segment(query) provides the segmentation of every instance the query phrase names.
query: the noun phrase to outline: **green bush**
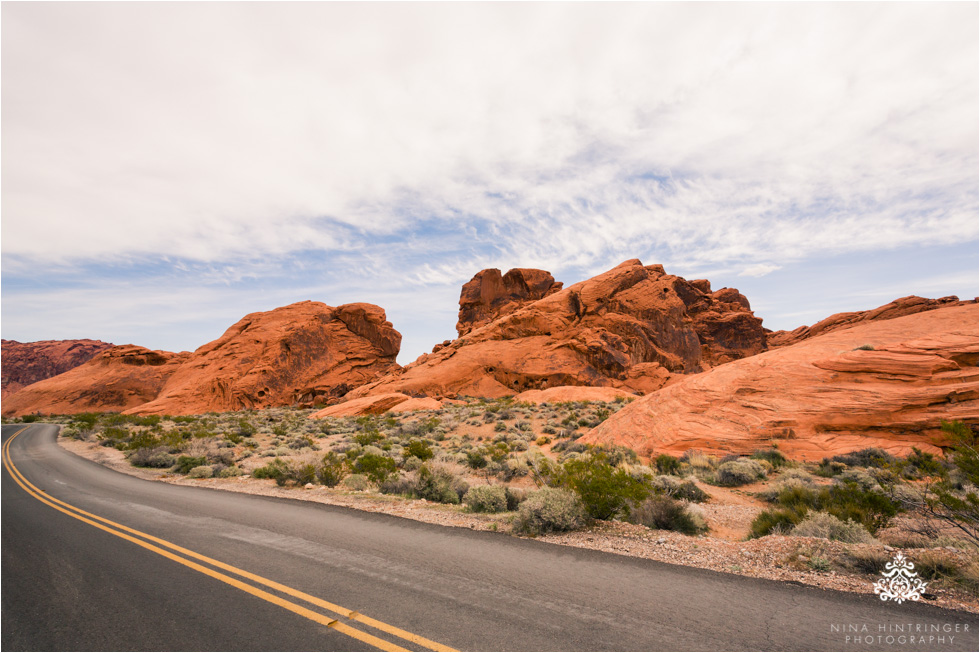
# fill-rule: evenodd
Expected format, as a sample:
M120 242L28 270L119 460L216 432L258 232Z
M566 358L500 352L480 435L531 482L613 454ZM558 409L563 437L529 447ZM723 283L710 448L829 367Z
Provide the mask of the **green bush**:
M502 512L507 510L507 498L504 486L498 485L484 485L470 488L466 493L462 500L473 512L492 513Z
M659 473L665 475L672 475L677 473L680 468L680 461L676 458L667 454L659 454L654 461L654 465Z
M788 465L789 461L781 452L774 448L770 449L758 450L751 455L751 459L763 460L767 461L775 470Z
M701 515L682 502L665 495L658 495L649 498L634 507L630 515L630 522L641 524L653 529L676 531L689 535L695 535L706 532L709 528Z
M373 482L379 485L385 481L390 476L397 473L397 466L394 460L385 456L372 453L368 453L362 455L355 460L352 466L352 470L357 473L366 475Z
M206 457L193 457L184 455L180 455L177 459L174 471L180 474L188 474L193 468L206 465L208 461Z
M287 463L283 460L276 457L273 461L262 467L255 468L252 472L252 477L258 479L275 479L278 486L284 486L289 478L289 471Z
M771 534L785 534L791 531L798 522L802 520L802 516L792 510L780 509L773 509L769 510L763 510L753 521L750 528L750 537L755 538Z
M429 444L421 440L411 440L403 452L405 457L413 456L424 462L433 458L435 454Z
M561 487L574 491L581 499L587 514L594 519L608 520L619 514L628 515L632 504L641 502L650 495L650 487L643 481L633 478L625 469L612 467L605 451L595 450L586 455L566 461L549 484L555 487Z
M766 467L756 460L741 458L736 460L732 460L722 463L718 468L716 472L716 481L719 485L726 486L736 486L743 485L754 482L766 476Z
M514 526L514 532L533 535L574 530L584 525L585 512L579 497L571 491L555 488L543 488L532 493L520 504Z
M328 487L334 487L340 483L348 473L346 459L333 451L329 451L323 456L319 465L316 469L316 476L318 481L322 484Z
M752 524L752 538L767 535L775 529L784 532L803 521L810 511L823 511L844 522L850 521L860 524L872 535L885 528L899 511L898 503L879 491L864 489L855 483L837 483L833 486L818 489L800 484L788 484L781 489L776 499L780 509L763 511Z
M864 543L868 544L874 541L870 533L861 524L850 521L842 521L830 513L819 511L813 511L808 514L806 518L796 525L790 533L795 536L813 537L844 542L852 544Z
M459 504L469 488L467 483L457 476L450 470L444 467L435 465L423 465L417 472L417 480L415 493L418 497L434 502L454 504Z
M864 467L883 468L894 463L895 458L885 450L878 448L868 448L846 454L836 455L829 459L833 462L840 462L852 467Z

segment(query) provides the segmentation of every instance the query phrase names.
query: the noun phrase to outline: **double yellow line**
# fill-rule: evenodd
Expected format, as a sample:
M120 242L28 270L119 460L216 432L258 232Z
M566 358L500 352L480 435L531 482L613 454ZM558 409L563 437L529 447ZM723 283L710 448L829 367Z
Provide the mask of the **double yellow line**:
M333 629L383 651L406 651L407 649L341 622L340 619L357 622L432 651L456 651L449 647L268 579L189 550L167 541L87 512L51 496L34 486L17 468L9 454L12 441L30 427L24 427L12 435L2 446L2 457L4 466L15 482L30 495L45 504L65 514L176 562L313 621ZM257 584L305 602L338 616L334 619L259 588ZM251 581L253 585L193 561L193 559Z

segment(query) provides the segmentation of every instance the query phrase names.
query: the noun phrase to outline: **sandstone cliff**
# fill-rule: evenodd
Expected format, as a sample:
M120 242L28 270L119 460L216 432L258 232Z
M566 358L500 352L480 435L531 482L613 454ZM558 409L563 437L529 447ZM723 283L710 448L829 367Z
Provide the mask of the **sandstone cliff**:
M0 384L0 397L4 398L23 387L63 373L90 360L114 345L97 340L81 339L79 340L53 340L22 343L14 340L2 340L2 354L0 354L0 368L2 372Z
M697 373L708 367L765 351L766 339L761 320L752 314L748 301L733 288L712 292L707 281L690 282L665 272L661 265L644 266L639 260L630 260L603 274L561 290L555 290L549 274L537 287L550 287L542 299L505 303L506 309L491 322L467 330L471 318L461 319L463 336L420 358L414 363L352 392L347 399L398 392L413 396L457 396L499 397L534 389L573 385L623 388L632 392L650 392L664 386L671 374ZM460 304L467 312L478 287L495 275L480 273L464 287Z
M774 445L792 458L809 460L868 447L880 447L896 454L906 454L913 445L932 452L943 444L940 420L962 420L976 424L978 417L978 306L971 304L941 308L887 320L865 321L682 379L625 407L582 438L582 442L623 444L647 455L664 452L676 455L695 448L714 453L747 453Z
M975 303L977 300L961 301L955 296L949 296L937 299L931 299L914 296L907 296L893 301L874 309L863 311L838 313L822 320L811 326L802 326L790 331L777 331L769 334L767 340L770 349L790 345L821 334L867 322L886 320L945 307Z
M60 375L31 385L3 400L3 415L122 411L137 414L188 414L294 404L307 405L343 395L353 388L398 367L395 361L402 337L386 319L384 311L375 305L357 303L335 307L308 301L268 311L250 314L228 329L220 338L190 353L157 352L131 345L112 348L88 363Z
M3 399L3 416L38 413L45 414L70 414L84 412L120 412L140 405L155 398L170 377L191 354L185 352L178 354L162 351L156 351L132 345L113 346L87 362L57 376L34 383Z
M189 414L283 405L306 404L341 396L354 388L398 367L395 361L402 337L386 319L384 311L378 306L363 303L349 304L334 308L319 302L306 301L268 311L250 314L228 329L220 338L197 349L169 380L156 399L127 411L138 414Z

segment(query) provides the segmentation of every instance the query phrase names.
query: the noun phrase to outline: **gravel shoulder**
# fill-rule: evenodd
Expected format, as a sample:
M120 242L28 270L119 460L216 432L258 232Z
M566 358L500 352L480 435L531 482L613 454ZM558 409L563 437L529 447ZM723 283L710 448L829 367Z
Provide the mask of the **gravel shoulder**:
M821 539L772 535L746 541L748 525L765 503L750 495L752 487L733 489L705 487L713 499L702 505L712 535L693 537L621 522L599 522L586 530L540 536L541 541L764 579L799 583L826 589L873 595L877 576L836 570L815 571L813 561L846 558L849 549L875 549L889 554L898 550L884 545L849 545ZM89 442L58 438L59 445L70 452L120 472L147 480L251 494L309 501L391 515L444 526L510 533L513 513L490 515L465 512L461 507L390 495L332 489L320 485L304 487L278 487L274 481L254 479L250 477L194 479L160 470L132 467L120 451ZM943 608L978 613L978 599L960 589L930 586L929 591L934 598L926 602ZM961 559L964 564L976 563L976 554L946 547L942 554Z

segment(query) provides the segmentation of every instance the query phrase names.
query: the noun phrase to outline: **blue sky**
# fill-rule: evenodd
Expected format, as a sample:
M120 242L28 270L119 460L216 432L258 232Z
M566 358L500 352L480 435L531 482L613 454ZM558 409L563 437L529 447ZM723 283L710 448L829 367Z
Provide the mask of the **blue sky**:
M245 314L309 298L332 305L363 300L381 305L403 337L402 364L454 335L459 287L481 268L540 267L568 285L635 257L673 273L741 289L769 329L794 328L840 311L870 308L904 295L978 295L978 123L978 6L974 3L801 3L471 4L5 3L2 7L2 336L23 341L82 337L186 351L212 340Z

